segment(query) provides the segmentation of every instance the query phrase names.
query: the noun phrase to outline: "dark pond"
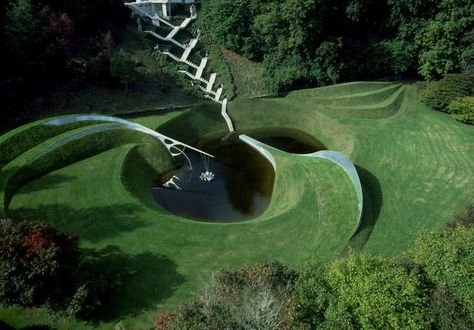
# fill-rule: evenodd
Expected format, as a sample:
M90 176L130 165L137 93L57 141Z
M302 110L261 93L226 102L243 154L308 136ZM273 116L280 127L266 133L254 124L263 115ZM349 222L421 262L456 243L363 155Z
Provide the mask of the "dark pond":
M183 217L200 221L225 223L249 220L257 217L263 213L269 205L273 189L275 174L272 166L267 160L251 147L235 138L223 142L221 137L200 142L197 147L215 156L215 159L203 159L199 153L191 151L186 152L192 166L186 160L179 169L156 180L152 186L152 195L161 206L170 211ZM297 131L281 130L277 131L261 130L257 131L247 131L243 133L282 150L295 153L305 153L317 151L325 148L320 142ZM208 182L201 180L200 174L208 170L214 174L214 179ZM163 186L172 176L175 184L170 187Z

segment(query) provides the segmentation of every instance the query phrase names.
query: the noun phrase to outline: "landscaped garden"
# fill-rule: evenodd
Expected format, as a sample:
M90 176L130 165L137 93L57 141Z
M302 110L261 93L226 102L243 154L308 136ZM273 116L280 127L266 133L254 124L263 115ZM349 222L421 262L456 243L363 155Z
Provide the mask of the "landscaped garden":
M265 56L264 67L227 50L204 73L218 72L229 99L199 99L199 90L191 89L181 99L177 85L166 88L176 94L164 107L171 111L149 109L153 99L140 100L141 78L159 85L152 75L166 74L167 80L175 82L170 69L152 70L155 58L144 51L151 43L146 40L129 41L140 34L126 30L122 43L138 49L130 58L140 59L141 76L126 80L125 89L94 87L65 102L78 111L73 115L57 103L43 116L34 111L28 120L12 121L0 139L0 217L2 226L0 284L0 320L15 328L43 325L61 329L145 329L188 328L221 328L228 322L232 328L290 328L298 326L337 328L431 327L446 328L451 323L467 328L474 323L472 269L472 208L453 226L453 218L474 201L474 129L471 122L474 81L470 73L451 75L430 84L399 79L340 83L318 88L294 88L302 80L315 78L284 75ZM263 317L251 318L248 303L258 305L270 296L269 311L275 312L268 323L259 323ZM276 77L293 77L293 81L274 81L274 85L265 84L265 75L270 73ZM376 300L379 309L361 304L356 297ZM132 101L126 108L113 98L115 94ZM14 227L18 220L48 224L30 228L25 223ZM106 109L84 108L82 102L103 105ZM233 76L236 98L229 97L234 90L226 75ZM224 109L232 120L231 125L220 116ZM164 183L172 179L178 189L171 189ZM44 273L53 274L40 286ZM220 7L205 8L207 15ZM38 277L22 276L29 270ZM446 257L446 267L436 264ZM185 83L176 77L178 86ZM220 66L227 65L224 75ZM396 292L399 300L391 300Z

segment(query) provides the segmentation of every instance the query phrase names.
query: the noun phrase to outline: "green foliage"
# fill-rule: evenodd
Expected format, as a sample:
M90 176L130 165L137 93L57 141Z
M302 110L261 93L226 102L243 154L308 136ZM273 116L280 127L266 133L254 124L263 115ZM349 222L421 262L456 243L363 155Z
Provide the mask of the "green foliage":
M63 234L48 225L23 221L0 220L0 303L8 306L17 305L24 307L37 307L46 306L50 308L51 312L58 312L83 318L91 317L102 305L104 297L108 288L108 283L99 275L92 276L83 270L80 263L80 254L77 243L77 238Z
M448 73L460 67L462 53L466 45L463 41L463 35L474 27L474 4L469 0L454 1L448 0L441 0L438 6L439 11L433 19L427 22L422 33L419 37L417 41L421 46L419 73L425 78L429 80L439 78Z
M426 234L409 254L410 259L390 259L360 255L352 252L347 256L323 266L306 263L301 266L296 273L275 263L248 266L234 272L221 270L198 298L182 306L175 312L166 312L159 316L155 323L155 329L168 329L261 328L362 329L404 328L423 329L434 327L440 329L454 328L469 329L473 324L472 307L473 282L471 278L473 264L471 243L463 247L462 241L472 242L473 229L459 227L451 231L437 231ZM251 304L254 311L249 310ZM258 308L266 305L266 309Z
M450 102L447 108L447 112L455 119L464 123L469 124L474 124L474 96L468 96L464 97L457 98Z
M29 82L36 80L41 81L47 81L51 75L54 77L62 70L64 63L59 47L54 38L48 26L47 21L48 13L43 7L36 5L29 0L20 0L12 2L6 9L5 18L5 25L2 32L4 34L6 47L5 51L6 59L9 63L2 75L14 76L14 79L24 79Z
M65 308L65 314L75 316L84 319L88 319L93 318L96 314L103 306L106 299L105 299L111 286L108 280L99 274L81 274L84 278L78 283L74 293L71 298L68 299L65 306L59 306L59 308Z
M296 304L296 310L299 322L306 324L313 328L323 324L327 321L326 318L332 320L340 318L334 316L338 314L338 301L335 297L334 292L325 279L325 275L326 269L321 266L312 265L307 263L302 265L298 272L298 277L294 287L295 300ZM349 323L352 325L352 321Z
M230 69L225 60L220 49L213 39L213 38L208 29L205 29L200 40L206 47L210 60L207 67L206 72L215 72L218 74L216 84L223 85L224 87L225 96L231 101L235 96L235 87L233 83L233 78ZM197 94L202 97L200 89ZM189 87L189 83L187 80L187 84Z
M474 74L474 29L472 29L472 30L466 33L463 39L463 42L466 46L461 56L461 60L462 68L465 73Z
M167 329L221 329L225 328L242 329L248 328L257 329L290 329L293 321L293 313L291 303L291 296L288 290L294 279L294 273L277 262L262 263L245 267L233 272L222 270L217 273L207 288L193 301L180 307L176 312L160 316L155 324L161 328L165 322Z
M291 0L284 1L277 6L271 1L258 2L214 0L207 4L202 17L198 23L201 27L212 26L212 36L216 42L232 50L240 52L249 59L263 61L265 69L265 78L274 94L303 84L306 78L311 77L311 65L308 56L312 50L307 48L309 40L313 35L319 21L316 19L322 17L323 13L315 10L317 4L312 0L299 1Z
M472 95L474 94L474 76L467 74L448 74L443 79L429 83L420 93L420 96L423 102L434 109L438 111L446 112L449 104L455 99L461 97Z
M290 56L286 56L281 60L272 56L267 56L263 62L264 72L264 77L268 88L274 95L279 94L303 83L307 80L310 68L303 58L299 55Z
M448 292L461 303L469 318L472 323L474 320L474 277L471 275L474 274L474 231L472 228L458 227L448 231L441 231L427 232L422 235L408 255L418 264L422 267L431 281L438 287Z
M44 28L37 14L37 8L35 8L29 0L19 0L8 7L6 13L6 17L5 32L9 47L11 47L10 51L22 59L30 58L31 54L27 54L34 50L34 46L45 41L42 32Z
M258 12L258 5L247 1L210 1L206 6L200 18L197 23L202 31L211 28L212 38L218 43L229 49L239 49L247 58L259 58L260 55L256 46L259 41L258 35L252 30L252 24L253 16Z
M428 1L406 0L397 1L393 0L381 1L366 0L336 1L331 2L316 0L285 0L276 4L271 1L248 2L244 1L211 0L204 8L204 14L199 25L211 26L216 42L253 60L263 61L267 80L274 94L313 84L324 85L342 81L421 76L427 79L439 78L446 74L469 68L471 55L470 47L472 43L468 33L474 26L474 6L470 1L432 0Z
M341 60L341 51L343 47L342 41L341 37L334 41L325 41L321 43L319 47L316 51L315 58L315 78L319 85L323 85L334 84L338 81L341 75L341 71L344 69L344 65Z
M283 56L295 54L304 54L308 49L306 43L311 35L318 27L316 18L321 14L316 15L316 2L313 0L284 0L277 7L273 1L261 5L261 13L254 18L253 27L259 38L259 42L263 42L263 47L267 54L272 54L282 58Z
M87 89L103 73L98 61L88 60L99 56L102 51L97 36L108 30L116 36L121 27L129 21L129 13L121 0L102 0L92 1L86 0L68 1L46 0L9 0L0 2L0 46L2 50L2 61L0 65L0 95L3 107L0 115L1 129L10 128L38 116L44 106L49 106L49 96L52 99L69 98L61 94L62 89L82 87L87 84ZM60 91L54 90L54 96L49 94L52 88L61 86ZM99 76L93 71L99 68ZM86 67L85 62L93 64Z
M432 321L425 289L423 283L415 273L393 261L380 258L351 254L346 258L337 260L330 265L326 277L328 282L340 303L346 306L354 318L356 328L428 328Z
M460 302L443 288L435 288L430 297L431 307L434 317L435 329L461 329L466 330L474 328L474 322L470 319L465 310Z
M450 227L454 228L457 227L474 227L474 205L470 205L467 207L455 216L452 223L451 222Z
M25 222L14 222L10 220L3 220L0 226L1 231L0 242L0 301L5 305L38 306L46 304L55 306L61 304L66 297L70 296L75 288L71 285L75 270L79 261L79 253L76 239L57 232L52 228L39 224L33 224Z
M135 70L136 64L132 59L129 53L128 53L122 49L112 56L110 64L110 71L111 75L119 80L125 87L127 90L129 84L134 82L137 78L137 74Z
M86 65L85 74L88 80L92 82L96 82L105 81L110 77L110 60L104 56L99 56L94 57L90 58Z

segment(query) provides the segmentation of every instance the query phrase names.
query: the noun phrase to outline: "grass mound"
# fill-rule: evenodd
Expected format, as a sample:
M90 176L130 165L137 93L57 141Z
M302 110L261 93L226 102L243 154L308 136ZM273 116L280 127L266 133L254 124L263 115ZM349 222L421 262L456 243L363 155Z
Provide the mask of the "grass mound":
M309 90L297 91L290 93L288 97L289 98L307 105L314 104L321 110L326 112L338 114L371 118L380 118L389 117L395 114L400 107L405 88L402 84L379 82L355 82Z
M111 328L121 320L126 328L149 328L159 311L171 309L191 297L214 270L223 267L238 267L245 263L274 259L290 265L307 259L325 261L344 252L348 244L369 254L394 256L409 248L422 230L444 226L461 207L474 199L474 128L454 121L446 114L435 112L420 103L414 86L375 82L371 83L352 83L305 91L296 91L283 98L254 99L238 98L228 106L238 130L267 129L298 129L316 138L330 149L344 153L356 164L362 182L366 212L359 232L351 239L357 208L354 188L344 171L326 160L306 158L274 151L277 167L273 197L268 210L257 219L248 222L228 224L210 224L182 219L164 210L150 200L145 185L153 175L174 165L158 145L141 136L133 136L116 143L108 142L97 149L93 146L96 142L113 140L117 134L82 138L63 145L65 153L90 148L97 151L56 167L49 167L37 175L26 178L11 194L7 215L15 218L42 219L58 227L61 231L78 234L81 246L121 283L101 320L94 327ZM225 136L226 130L217 105L206 104L182 111L135 118L134 121L189 144L217 136ZM26 166L31 158L64 137L97 126L93 122L91 126L75 127L36 139L29 140L24 128L0 137L0 144L14 150L18 142L18 152L2 159L0 182L6 182L12 170ZM23 327L41 323L54 325L59 328L88 328L89 325L66 319L53 320L42 310L4 309L0 310L0 319L17 327ZM12 139L16 134L24 134L20 140ZM365 112L371 115L360 116L355 112ZM356 107L342 111L339 107Z

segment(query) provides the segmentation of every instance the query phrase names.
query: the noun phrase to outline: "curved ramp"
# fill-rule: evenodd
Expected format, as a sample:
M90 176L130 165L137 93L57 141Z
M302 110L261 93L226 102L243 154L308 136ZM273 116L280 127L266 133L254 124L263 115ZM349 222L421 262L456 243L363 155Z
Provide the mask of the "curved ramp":
M352 182L357 198L358 211L356 224L353 233L357 231L361 224L363 208L363 196L361 183L356 169L351 160L341 153L334 151L324 150L308 154L289 154L290 155L297 158L301 157L325 159L335 164L342 169L343 169ZM265 144L246 135L240 135L239 139L255 149L272 164L276 173L278 170L278 162L274 155L276 153L288 154L288 153L282 151Z

